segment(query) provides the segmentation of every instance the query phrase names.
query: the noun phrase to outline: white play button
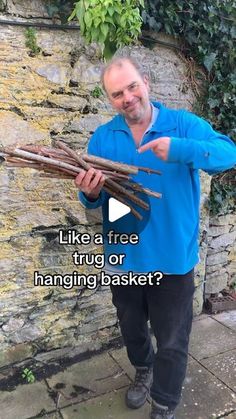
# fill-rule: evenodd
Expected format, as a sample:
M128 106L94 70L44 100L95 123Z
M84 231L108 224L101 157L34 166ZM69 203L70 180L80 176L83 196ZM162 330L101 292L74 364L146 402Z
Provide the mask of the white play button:
M126 205L122 203L114 198L109 198L108 209L108 216L109 222L113 222L119 219L130 212L130 208Z

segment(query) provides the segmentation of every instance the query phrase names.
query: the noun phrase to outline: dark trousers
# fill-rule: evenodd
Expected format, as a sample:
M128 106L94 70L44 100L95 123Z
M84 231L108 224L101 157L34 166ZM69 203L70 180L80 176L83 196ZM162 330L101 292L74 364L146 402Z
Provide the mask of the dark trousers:
M141 366L149 366L153 365L154 371L153 384L151 388L151 397L158 403L173 409L178 405L181 395L182 384L186 373L189 337L192 323L192 308L194 289L194 270L184 275L165 275L159 285L131 286L111 286L113 304L116 306L121 332L126 346L129 359L132 365L136 367ZM150 319L150 323L157 342L157 353L155 354L153 348L147 324L147 319Z

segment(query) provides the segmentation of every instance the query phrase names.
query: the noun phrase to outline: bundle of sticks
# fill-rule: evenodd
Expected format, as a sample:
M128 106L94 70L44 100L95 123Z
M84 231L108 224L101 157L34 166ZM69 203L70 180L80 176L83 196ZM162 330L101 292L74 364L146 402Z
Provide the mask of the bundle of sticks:
M145 210L149 210L149 205L142 199L135 194L141 192L157 198L161 198L161 194L146 188L130 179L128 175L133 175L137 174L139 170L144 171L150 174L155 174L160 175L159 171L153 169L120 163L88 154L78 154L60 140L55 143L58 148L52 148L43 146L31 145L26 145L15 148L5 148L1 150L1 155L6 162L8 167L26 167L35 169L44 172L39 176L66 179L73 179L83 170L88 170L92 168L101 170L105 177L105 182L103 188L107 193L126 205L130 207L131 213L141 221L142 215L133 207L132 202Z

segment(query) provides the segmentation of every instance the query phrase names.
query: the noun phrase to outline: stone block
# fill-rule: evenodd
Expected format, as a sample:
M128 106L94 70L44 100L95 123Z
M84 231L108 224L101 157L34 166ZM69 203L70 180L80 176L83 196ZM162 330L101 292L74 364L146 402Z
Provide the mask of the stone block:
M20 330L16 331L12 334L10 336L11 341L14 343L32 342L42 337L43 335L43 330L42 330L34 325L27 324L29 325L26 326L21 328Z
M19 329L21 329L24 324L24 320L19 318L12 318L14 317L10 318L8 322L2 326L2 330L7 333L11 333L17 331Z
M0 140L0 144L5 147L20 144L26 144L30 142L33 143L39 143L43 144L45 137L45 133L37 127L35 127L33 122L24 120L19 116L11 112L1 111L0 114L0 121L1 127Z
M81 116L78 120L77 118L72 121L69 125L67 129L69 132L71 131L79 133L83 133L85 131L92 133L94 132L97 127L101 124L108 122L110 118L109 116L101 115L91 115L87 114L89 115Z
M98 84L100 83L100 79L101 71L102 66L100 62L98 62L95 64L91 63L85 56L81 55L74 65L71 77L71 81L73 82L86 84L87 86L91 85Z
M209 266L207 264L206 269L206 275L210 275L209 274L221 272L222 269L221 266L217 265L213 265ZM224 268L224 272L225 274L225 270Z
M210 244L211 247L216 249L217 248L221 247L225 247L229 245L231 245L235 242L236 236L236 231L234 231L229 233L223 234L222 235L218 237L213 239Z
M210 294L213 293L218 293L227 287L228 277L228 273L219 274L218 272L214 272L216 273L206 275L206 282L205 289L206 293Z
M229 225L221 225L217 226L213 225L210 225L209 232L208 231L209 237L217 237L222 235L225 234L229 233Z
M200 286L196 287L195 290L193 304L193 312L194 316L201 314L203 305L203 288L201 284Z
M54 95L49 96L48 100L52 105L53 106L59 107L66 110L71 111L78 111L82 113L83 114L84 109L88 107L88 100L82 97L66 95L60 94L61 95L56 94L52 94Z
M211 225L216 226L235 225L236 217L236 215L233 213L229 213L229 214L217 216L211 218Z
M29 357L32 357L35 351L35 350L30 343L20 343L20 344L8 346L4 350L0 350L0 367L21 361Z
M8 13L15 15L18 15L29 18L30 17L48 17L48 15L43 1L33 0L26 0L23 2L20 0L7 0L7 9Z
M68 79L69 81L71 69L69 65L64 65L53 63L51 64L46 64L41 66L36 69L36 73L41 76L46 78L49 81L63 86L64 85L68 84Z
M228 252L224 251L220 252L212 255L209 255L207 258L207 262L206 262L208 266L215 265L221 265L225 263L227 263L228 259Z

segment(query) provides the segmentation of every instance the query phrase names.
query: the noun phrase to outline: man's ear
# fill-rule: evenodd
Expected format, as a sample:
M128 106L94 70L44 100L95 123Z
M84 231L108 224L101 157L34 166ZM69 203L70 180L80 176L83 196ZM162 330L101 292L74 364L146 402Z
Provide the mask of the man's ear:
M148 75L145 74L143 77L143 80L145 84L148 88L149 90L150 84Z

